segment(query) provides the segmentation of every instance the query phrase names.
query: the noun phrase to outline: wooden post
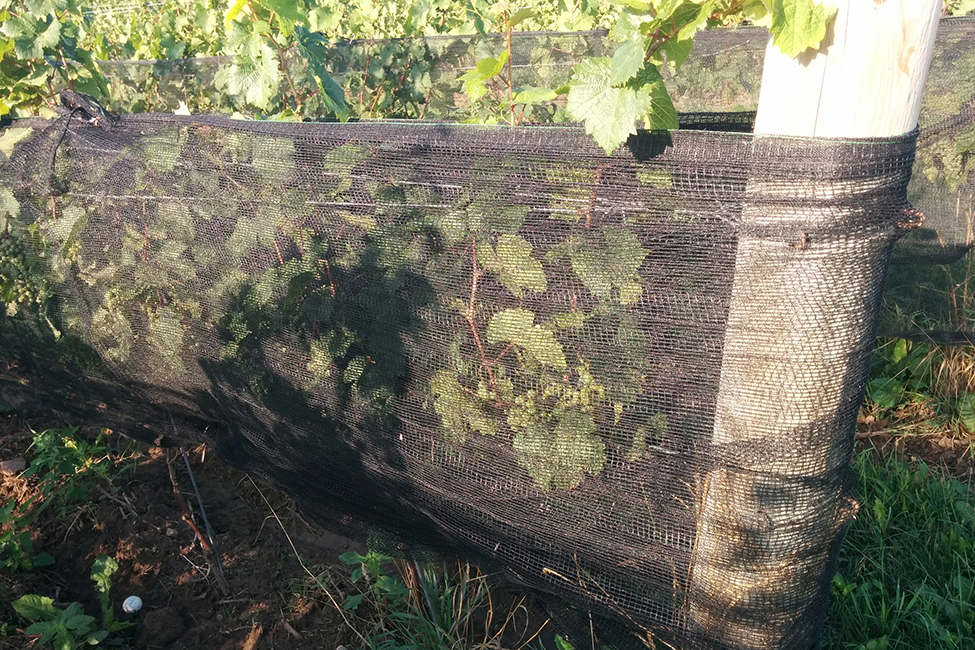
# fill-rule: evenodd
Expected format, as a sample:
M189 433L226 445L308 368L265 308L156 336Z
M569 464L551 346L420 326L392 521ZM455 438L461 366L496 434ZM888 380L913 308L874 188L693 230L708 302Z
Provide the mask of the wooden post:
M851 376L862 378L872 345L884 268L839 286L834 270L860 264L888 244L863 238L801 250L745 234L739 239L712 441L716 448L759 447L770 441L798 440L794 448L772 454L773 461L710 471L703 482L690 588L689 626L717 648L803 650L800 628L819 627L828 588L829 556L836 551L837 530L816 532L836 523L837 511L848 504L839 490L798 479L805 475L836 475L850 459L858 395L850 395ZM770 43L767 50L755 131L757 141L764 135L862 138L904 134L915 127L943 0L825 0L839 9L823 47L791 60ZM783 208L776 214L747 205L747 192L764 190L753 182L748 185L742 219L744 226L803 223L835 216ZM806 602L794 602L783 596L810 582L819 586ZM850 192L847 187L799 186L793 190L828 197L831 192ZM834 522L822 519L832 503ZM822 432L821 444L807 444ZM814 286L816 301L807 298Z

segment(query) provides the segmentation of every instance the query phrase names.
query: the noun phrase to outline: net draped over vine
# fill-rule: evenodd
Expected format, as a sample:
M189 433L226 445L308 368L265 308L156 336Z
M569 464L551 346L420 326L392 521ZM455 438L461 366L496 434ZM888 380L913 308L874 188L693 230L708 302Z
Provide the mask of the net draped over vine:
M954 262L975 244L975 49L975 17L954 17L941 20L920 113L918 152L909 191L912 204L925 215L924 224L899 241L893 262L902 264ZM492 114L485 106L508 98L504 87L492 88L484 102L471 102L461 91L461 76L475 66L478 55L504 49L503 35L483 36L439 36L430 38L340 41L330 47L330 71L351 97L361 97L371 116L382 116L479 121ZM692 52L677 73L662 69L676 107L680 112L750 112L757 110L768 31L757 27L705 31L696 36ZM122 102L122 113L132 104L136 110L175 111L186 95L203 97L209 112L233 112L233 98L217 90L214 80L235 63L232 56L149 62L102 62L102 68ZM568 82L574 65L586 56L612 56L615 46L602 31L571 33L512 33L512 62L513 86L556 88ZM552 102L529 107L524 119L537 123L565 119ZM147 86L157 89L151 104L145 98ZM387 62L374 75L376 60ZM291 66L300 68L300 57L294 56ZM398 75L387 74L387 70L403 71Z
M603 639L643 647L633 634L693 648L816 648L839 539L853 509L847 493L852 434L864 385L886 266L895 240L918 221L906 199L916 140L838 141L755 137L722 116L684 116L685 125L732 130L681 130L668 135L642 133L609 157L578 127L487 127L425 123L286 124L149 114L123 117L110 131L76 120L22 121L0 134L4 143L19 142L0 166L0 196L10 263L24 280L0 324L0 345L8 371L0 381L6 405L52 412L144 437L207 440L221 457L291 492L311 515L341 511L416 544L478 560L539 595L587 640L589 610L610 624ZM808 361L809 351L828 350L823 362Z
M897 243L882 312L881 335L908 337L924 342L969 343L975 340L975 328L957 313L970 311L967 299L957 295L955 284L969 273L970 261L963 258L975 242L975 50L975 16L941 20L919 118L920 135L908 197L925 221ZM505 48L503 35L340 41L329 45L329 69L364 117L403 117L475 122L498 117L497 104L508 99L504 84L488 84L489 92L477 103L461 92L462 75L473 69L478 58ZM676 73L665 67L662 71L678 111L756 111L768 34L764 28L742 27L701 32L688 59ZM184 99L210 113L247 109L217 83L236 62L230 57L143 62L103 62L101 66L113 87L113 107L120 112L175 111ZM567 83L574 65L586 56L611 56L616 46L604 32L558 33L515 33L511 40L512 83L516 88L535 87L555 88ZM565 120L564 98L526 107L525 121L545 123ZM296 84L300 85L305 63L293 51L286 58ZM309 117L323 117L326 112L311 99L303 105ZM301 92L313 98L313 87ZM954 265L941 270L930 265Z

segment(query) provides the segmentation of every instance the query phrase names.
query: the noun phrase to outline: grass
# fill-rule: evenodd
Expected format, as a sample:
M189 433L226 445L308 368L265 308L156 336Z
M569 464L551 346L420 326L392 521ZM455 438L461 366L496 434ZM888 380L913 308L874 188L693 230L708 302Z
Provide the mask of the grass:
M913 465L890 458L880 462L871 451L861 453L855 461L860 511L848 530L842 550L839 571L833 581L828 633L823 647L832 650L962 650L975 647L975 500L967 486L932 471L923 461Z
M969 487L942 474L921 461L908 462L867 449L856 456L857 498L861 507L846 536L832 593L824 647L828 650L964 650L975 646L975 501ZM526 601L500 597L487 577L470 564L419 563L372 553L343 555L345 566L306 567L306 577L290 582L296 601L310 601L339 610L360 641L356 646L376 650L535 650L572 647L559 637L542 645L537 624L530 628ZM10 570L31 571L38 562L30 547L30 529L42 511L48 510L47 525L71 526L91 500L111 494L119 473L133 467L131 451L115 452L103 437L88 443L71 428L35 433L29 473L35 496L19 505L10 500L0 517L0 554ZM937 346L894 339L879 346L873 379L896 379L903 387L891 404L869 401L865 411L873 417L923 421L930 431L968 436L958 398L972 387L959 382L971 373L972 350L942 350Z
M303 579L291 582L292 602L305 603L311 600L324 607L333 606L339 610L346 625L369 650L545 650L537 638L548 622L533 625L525 597L510 599L502 607L487 575L470 563L421 562L407 558L394 558L371 550L364 555L351 550L339 557L344 566L307 566L298 553L283 523L260 488L251 481L289 542L306 575ZM569 647L561 637L555 637L559 648Z

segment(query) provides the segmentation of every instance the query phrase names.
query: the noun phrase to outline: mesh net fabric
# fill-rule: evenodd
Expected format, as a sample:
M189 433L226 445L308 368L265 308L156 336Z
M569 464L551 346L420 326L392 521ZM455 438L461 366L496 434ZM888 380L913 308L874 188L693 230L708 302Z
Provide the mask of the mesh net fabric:
M919 120L920 133L914 171L909 189L911 202L924 216L924 223L898 242L893 261L897 264L947 264L959 259L975 244L975 144L975 50L970 46L975 38L975 17L956 17L941 20ZM444 36L421 39L348 41L333 43L329 68L338 82L356 96L378 84L384 90L366 103L370 116L412 117L458 121L478 118L477 108L460 91L460 76L475 66L478 54L499 51L504 45L502 36ZM676 74L663 69L675 105L680 112L752 112L757 110L768 31L761 27L742 27L702 32L695 39L692 53ZM178 110L181 97L197 94L209 112L233 112L231 98L216 89L215 79L235 62L231 56L173 61L102 62L102 68L124 105L133 100L137 110L150 110L142 99L149 81L159 90L150 109L161 112ZM584 56L612 56L614 44L608 41L605 32L535 33L512 33L513 86L554 88L568 82L573 66ZM407 76L382 82L367 78L371 60L393 61L389 69L406 71ZM532 121L543 122L564 118L548 104L528 112Z
M971 307L955 286L971 271L971 260L965 256L975 242L975 66L972 41L975 36L975 17L942 19L919 120L920 133L909 197L924 222L897 242L882 313L881 335L911 338L924 343L971 344L975 334L968 320L957 316ZM473 68L480 53L500 51L504 40L499 36L447 36L418 39L334 42L330 50L330 68L336 78L361 105L362 115L476 121L493 114L482 103L472 102L460 91L462 74ZM676 74L662 70L678 111L733 111L745 130L757 106L768 33L763 28L744 27L735 29L707 31L698 35L689 58ZM231 57L172 61L102 63L121 104L138 110L175 111L181 98L197 96L201 107L210 112L232 112L234 99L217 90L215 82L234 62ZM602 31L577 33L516 33L512 35L512 74L515 87L556 87L568 81L573 65L586 56L611 56L613 48ZM557 102L532 107L524 114L529 121L546 123L566 119ZM389 67L405 73L380 80L368 72L378 59L397 62ZM158 88L151 105L142 100L148 85ZM508 99L495 87L487 96L496 102ZM320 108L305 103L308 115L323 116ZM296 58L288 64L300 71L301 62Z
M852 434L863 390L887 262L896 239L916 222L906 200L916 139L838 141L768 138L719 129L724 117L687 116L685 122L709 129L638 135L609 157L578 127L493 127L402 122L292 125L151 114L125 117L109 131L76 121L19 124L34 129L0 168L0 190L10 235L19 237L53 299L3 320L0 341L8 370L0 384L7 405L48 410L146 437L203 438L225 459L289 491L314 514L322 503L381 527L402 540L477 560L533 591L577 633L589 638L587 610L606 622L603 640L640 648L640 634L688 648L816 648L838 542L853 507L847 493Z

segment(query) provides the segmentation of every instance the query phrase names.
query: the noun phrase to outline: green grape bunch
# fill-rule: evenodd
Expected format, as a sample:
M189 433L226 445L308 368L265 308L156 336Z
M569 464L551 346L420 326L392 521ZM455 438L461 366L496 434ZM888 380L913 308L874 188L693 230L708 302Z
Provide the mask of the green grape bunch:
M34 256L30 254L33 244L6 227L0 236L0 299L5 304L7 316L14 316L22 309L38 312L44 311L51 296L49 284Z

